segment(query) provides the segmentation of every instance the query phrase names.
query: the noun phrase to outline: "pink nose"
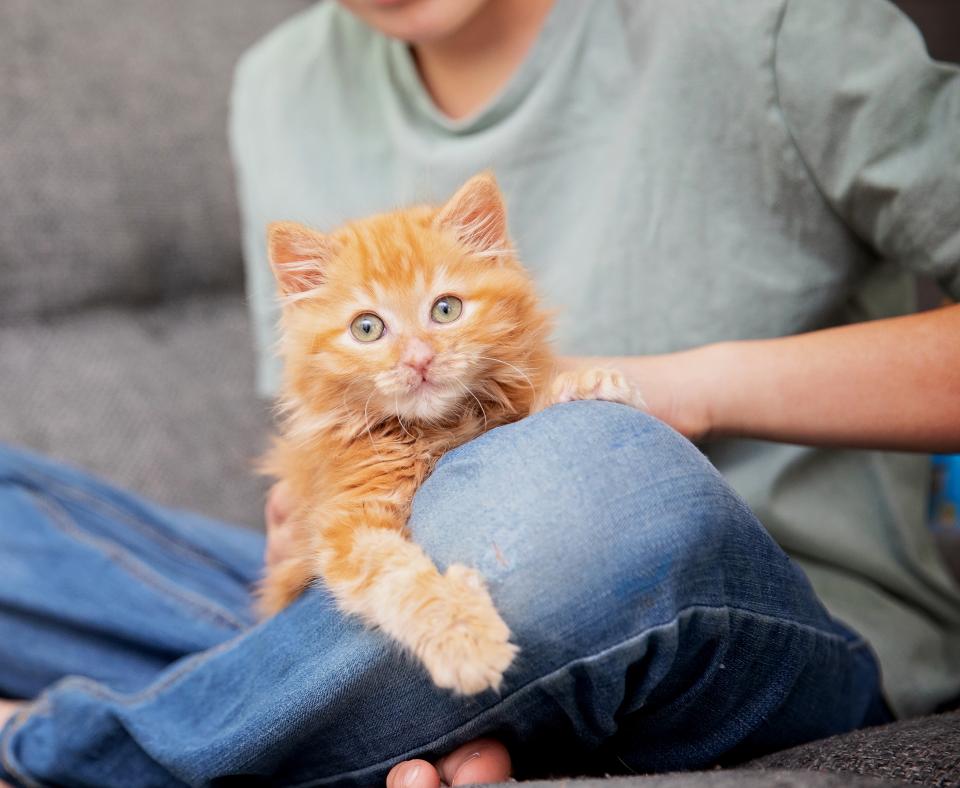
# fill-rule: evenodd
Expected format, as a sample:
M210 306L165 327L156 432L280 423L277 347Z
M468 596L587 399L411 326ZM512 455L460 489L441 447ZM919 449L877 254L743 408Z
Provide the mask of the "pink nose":
M415 371L422 377L424 377L435 355L431 347L426 342L416 339L410 341L401 360L402 363Z

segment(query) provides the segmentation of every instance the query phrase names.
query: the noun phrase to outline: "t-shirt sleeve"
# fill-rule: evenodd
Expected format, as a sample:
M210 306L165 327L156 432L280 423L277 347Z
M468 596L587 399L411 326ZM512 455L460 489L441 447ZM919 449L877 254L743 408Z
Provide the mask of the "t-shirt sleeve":
M936 279L955 298L960 298L960 68L930 60L918 30L889 0L787 0L777 36L774 65L780 108L792 139L822 194L853 231L883 257Z

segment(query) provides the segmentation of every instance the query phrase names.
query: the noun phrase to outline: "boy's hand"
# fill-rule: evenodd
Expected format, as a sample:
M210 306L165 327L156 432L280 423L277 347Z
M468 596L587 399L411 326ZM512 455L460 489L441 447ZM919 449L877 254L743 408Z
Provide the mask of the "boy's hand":
M0 698L0 728L2 728L10 718L14 716L25 704L24 702L20 701L9 700L5 698Z
M640 390L649 412L695 442L718 438L744 438L812 446L951 454L960 450L960 333L960 303L916 314L834 327L786 337L721 342L679 352L646 356L562 358L559 369L588 366L617 368Z
M266 500L265 511L266 545L264 558L265 564L269 567L278 563L290 555L293 546L290 529L285 527L294 508L288 484L284 482L278 482L271 487Z
M0 728L3 728L7 721L22 708L25 704L19 701L14 701L0 698ZM2 780L0 780L0 788L12 788L10 785Z
M710 399L718 379L726 370L719 368L712 348L708 347L662 355L621 357L561 357L557 366L560 373L588 368L605 368L619 371L643 400L643 409L664 422L694 442L707 439L713 427Z
M478 739L463 745L443 758L434 765L420 759L403 762L394 767L387 776L386 788L438 788L442 786L453 786L501 782L508 780L511 774L511 765L508 752L501 743L491 739Z

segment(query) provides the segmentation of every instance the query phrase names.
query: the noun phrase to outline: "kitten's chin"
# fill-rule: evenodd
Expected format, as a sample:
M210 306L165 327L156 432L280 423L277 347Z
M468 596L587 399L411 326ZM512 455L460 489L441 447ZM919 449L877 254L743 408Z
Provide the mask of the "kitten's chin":
M459 393L435 385L420 386L416 390L397 400L396 405L402 419L422 422L442 422L455 415L459 398Z

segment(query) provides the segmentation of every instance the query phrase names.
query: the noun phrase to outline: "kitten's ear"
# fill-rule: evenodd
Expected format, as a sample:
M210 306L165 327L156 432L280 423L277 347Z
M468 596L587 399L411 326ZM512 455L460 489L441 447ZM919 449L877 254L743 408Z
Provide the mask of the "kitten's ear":
M507 231L506 210L502 195L491 171L485 171L469 179L440 210L434 221L436 226L453 232L463 244L476 254L491 257L497 257L510 252L511 246Z
M330 238L303 225L293 222L275 222L268 225L267 236L268 256L282 295L293 295L314 289L325 281L325 269L335 250L334 243Z

